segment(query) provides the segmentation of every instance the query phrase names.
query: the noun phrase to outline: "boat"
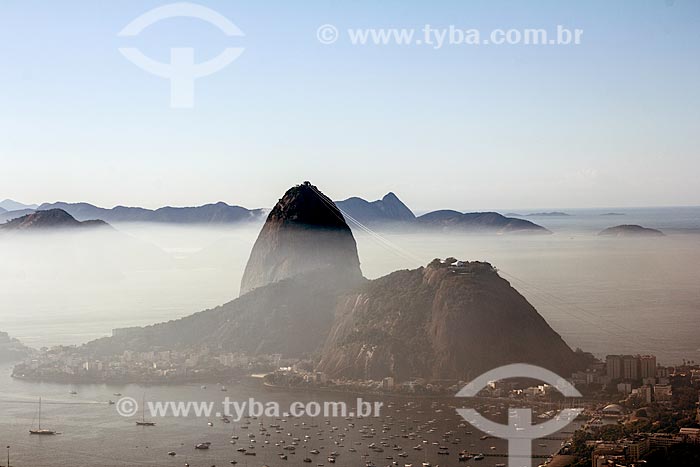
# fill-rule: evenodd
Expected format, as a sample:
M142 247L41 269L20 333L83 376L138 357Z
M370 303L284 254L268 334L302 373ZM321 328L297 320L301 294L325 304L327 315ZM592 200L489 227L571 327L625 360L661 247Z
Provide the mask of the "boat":
M484 454L480 454L482 453L475 455L473 459L478 461L479 460L483 460L485 458Z
M38 419L38 429L31 429L29 430L30 434L39 435L55 435L57 431L46 429L42 429L41 426L41 398L39 398Z
M195 445L195 449L202 450L206 450L210 448L211 443L209 442L203 442Z
M76 395L78 394L77 391L73 390L72 390L68 393L71 395Z
M175 456L176 454L176 452L174 451L169 451L168 454L170 456Z
M114 401L110 399L108 402L109 405L114 405L115 403Z
M145 394L142 400L142 419L136 421L136 425L139 426L155 426L156 424L155 422L151 421L147 421L145 418Z

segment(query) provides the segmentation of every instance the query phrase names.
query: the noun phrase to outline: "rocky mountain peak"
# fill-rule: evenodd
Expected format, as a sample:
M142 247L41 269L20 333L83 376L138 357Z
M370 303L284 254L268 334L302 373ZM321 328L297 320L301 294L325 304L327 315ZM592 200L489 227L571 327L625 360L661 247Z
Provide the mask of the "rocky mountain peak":
M241 284L241 295L258 287L317 270L327 270L329 275L336 276L339 281L347 280L351 281L362 278L355 240L341 212L333 202L308 181L289 189L271 211L256 241L247 264Z
M295 224L305 228L312 228L349 230L343 215L332 200L322 193L309 182L307 181L289 189L273 208L268 217L267 222L277 221L289 224Z
M490 263L475 261L457 261L454 257L443 260L437 259L419 269L398 271L367 283L364 287L342 297L335 312L336 319L322 352L318 368L331 376L358 379L380 379L387 375L403 380L419 377L430 379L468 379L483 372L509 363L529 363L567 374L582 365L577 356L524 298L502 278Z
M38 230L63 229L66 228L85 227L106 226L107 224L101 221L79 222L64 210L60 209L53 209L44 211L36 211L18 218L11 220L4 224L0 225L0 229L7 231Z

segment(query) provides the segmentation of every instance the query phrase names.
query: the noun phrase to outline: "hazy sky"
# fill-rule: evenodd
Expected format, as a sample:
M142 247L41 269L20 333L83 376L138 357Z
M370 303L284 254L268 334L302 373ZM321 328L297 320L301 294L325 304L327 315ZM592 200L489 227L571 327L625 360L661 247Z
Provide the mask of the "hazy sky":
M3 0L0 7L0 197L26 202L87 201L102 205L191 205L221 200L250 207L271 206L288 186L309 179L335 199L358 195L373 200L392 190L417 210L441 207L466 209L700 204L700 140L700 2L695 0L601 1L259 1L200 1L233 21L246 37L226 37L216 27L196 19L172 19L155 24L133 39L116 36L135 17L168 1L67 1ZM386 27L422 28L426 23L435 28L556 28L557 24L584 30L581 46L446 46L438 50L424 46L352 46L342 33L349 28ZM149 74L127 61L116 49L126 46L137 47L155 60L168 61L171 47L194 46L197 62L215 56L226 46L245 47L243 55L224 70L196 82L194 109L170 109L168 81ZM333 46L318 43L316 29L327 22L338 27L342 36Z

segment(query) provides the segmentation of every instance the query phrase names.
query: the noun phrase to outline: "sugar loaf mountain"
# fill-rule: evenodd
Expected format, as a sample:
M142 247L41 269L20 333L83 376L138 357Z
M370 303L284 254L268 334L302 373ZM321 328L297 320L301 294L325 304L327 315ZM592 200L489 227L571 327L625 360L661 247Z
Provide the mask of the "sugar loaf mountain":
M439 260L413 270L401 270L375 280L367 280L362 276L355 239L339 208L308 181L288 190L268 215L250 255L242 280L240 297L224 305L180 319L141 328L136 328L85 344L82 350L95 357L131 351L196 349L204 346L224 352L242 352L252 355L281 353L286 358L307 358L313 360L317 368L332 377L375 378L393 376L399 380L418 377L430 379L464 379L503 364L521 362L539 365L566 374L580 365L580 359L527 301L489 263ZM394 210L399 216L409 217L405 209ZM375 205L368 212L382 208Z

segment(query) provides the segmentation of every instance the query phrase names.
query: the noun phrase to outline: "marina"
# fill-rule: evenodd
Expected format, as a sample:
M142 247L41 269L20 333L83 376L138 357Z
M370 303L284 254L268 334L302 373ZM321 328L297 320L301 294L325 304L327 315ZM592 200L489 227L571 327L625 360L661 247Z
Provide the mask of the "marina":
M380 417L245 417L239 420L232 417L178 417L168 416L155 418L139 410L132 418L120 416L108 402L115 392L142 400L147 389L149 401L204 401L221 402L222 396L219 384L141 387L136 385L113 386L101 385L81 385L78 396L66 397L65 385L44 383L36 384L12 380L4 370L0 382L0 405L14 422L9 426L4 421L0 429L6 435L3 441L12 446L13 465L38 467L69 463L79 467L89 467L99 460L101 466L218 466L229 465L277 467L299 465L364 467L430 467L473 466L496 467L504 464L508 446L506 441L478 431L458 415L455 408L472 406L485 416L499 423L506 423L508 411L507 401L474 401L449 397L443 398L375 397L384 403ZM346 401L351 408L355 397L320 392L310 393L267 388L256 378L244 382L227 384L227 396L235 400L277 401L282 407L295 401ZM15 400L20 386L25 393L39 392L43 394L42 410L60 436L32 437L16 426L31 425L38 397L24 401ZM561 432L533 443L533 465L545 463L565 442L569 434ZM155 425L135 426L134 419L152 421ZM544 413L548 408L532 406L535 416Z

